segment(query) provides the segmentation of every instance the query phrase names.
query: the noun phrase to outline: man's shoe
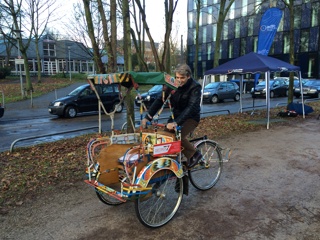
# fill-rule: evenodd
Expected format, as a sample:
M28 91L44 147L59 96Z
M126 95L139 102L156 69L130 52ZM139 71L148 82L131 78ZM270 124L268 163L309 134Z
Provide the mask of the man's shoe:
M194 155L190 158L188 164L188 168L191 168L198 164L198 163L202 158L203 157L201 153L198 151L196 151Z

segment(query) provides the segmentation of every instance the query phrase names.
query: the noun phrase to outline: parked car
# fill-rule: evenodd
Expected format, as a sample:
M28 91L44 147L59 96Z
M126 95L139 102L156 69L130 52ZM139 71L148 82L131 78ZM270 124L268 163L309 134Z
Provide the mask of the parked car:
M140 107L140 103L143 101L147 108L150 107L155 100L158 96L161 96L163 87L162 85L155 85L147 92L141 94L141 98L140 100L138 96L136 96L135 101L135 105L139 107Z
M276 96L288 96L288 85L287 85L285 80L281 79L277 79L275 80L271 80L269 81L270 89L270 98L272 98ZM257 84L255 88L256 89L252 88L251 93L253 98L258 97L265 97L266 95L266 81L260 81L258 85Z
M4 109L1 104L0 102L0 119L4 114Z
M320 80L309 80L303 85L302 89L304 97L305 96L316 98L320 98ZM298 98L301 96L301 92L300 87L296 87L294 90L294 95L297 99Z
M240 96L239 87L235 82L212 82L205 86L204 90L203 91L203 101L209 102L212 103L219 103L217 102L222 101L225 99L234 99L234 101L238 101L240 100Z
M75 89L66 96L53 101L49 105L48 110L50 114L72 118L76 117L77 114L87 112L98 111L98 101L97 97L95 93L91 88L89 84L84 84ZM116 84L109 85L95 85L97 90L107 112L111 112L116 108L116 113L122 112L123 108L123 104L117 105L120 103L118 85Z
M0 102L0 118L3 117L4 113L4 107L2 106L2 102ZM0 91L1 100L0 101L3 99L4 99L4 97L3 92Z

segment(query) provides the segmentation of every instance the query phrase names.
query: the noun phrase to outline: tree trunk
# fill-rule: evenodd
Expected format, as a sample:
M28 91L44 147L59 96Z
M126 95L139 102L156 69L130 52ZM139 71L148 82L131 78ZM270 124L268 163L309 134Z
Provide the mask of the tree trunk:
M130 20L129 5L129 1L127 0L123 0L122 3L123 28L124 38L124 61L125 71L131 71L132 69L131 54L131 50L130 29ZM125 99L127 111L127 131L128 133L132 133L134 132L134 128L131 123L131 121L134 122L135 120L133 95L131 89L129 89L126 95L127 95Z
M200 18L201 2L200 0L196 0L196 13L197 11L196 20L196 28L195 45L195 49L194 66L194 79L197 79L198 77L198 64L199 46L199 32Z
M94 61L97 67L99 73L105 73L105 69L101 59L101 55L100 52L99 47L95 39L94 30L92 19L92 15L90 9L90 0L83 0L84 7L86 20L87 22L88 30L88 34L92 44Z
M290 44L289 53L289 60L290 64L294 65L295 58L294 55L294 0L289 0L289 4L290 20L290 25L289 40ZM288 104L292 103L293 101L293 96L294 78L294 73L292 72L290 72L288 97Z
M228 12L229 12L230 8L234 2L234 0L230 0L227 6L226 5L227 0L221 0L220 5L219 14L217 22L217 31L215 43L214 52L214 61L213 66L214 68L218 66L219 64L220 52L220 48L221 44L220 44L222 36L223 28L224 21ZM218 75L215 76L215 81L220 81L220 79Z

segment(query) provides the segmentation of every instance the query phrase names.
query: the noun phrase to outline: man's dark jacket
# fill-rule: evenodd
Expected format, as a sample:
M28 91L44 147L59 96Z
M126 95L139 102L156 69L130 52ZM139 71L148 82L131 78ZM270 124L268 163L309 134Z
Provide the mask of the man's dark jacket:
M198 122L200 121L200 112L201 90L201 85L190 77L184 86L178 87L174 92L169 87L165 92L166 99L171 92L172 94L170 101L173 108L174 120L178 125L182 125L186 119L192 119ZM163 104L162 96L159 96L154 102L151 106L148 112L149 115L154 116ZM172 118L170 118L168 122L172 122ZM148 116L146 114L146 118L150 120Z

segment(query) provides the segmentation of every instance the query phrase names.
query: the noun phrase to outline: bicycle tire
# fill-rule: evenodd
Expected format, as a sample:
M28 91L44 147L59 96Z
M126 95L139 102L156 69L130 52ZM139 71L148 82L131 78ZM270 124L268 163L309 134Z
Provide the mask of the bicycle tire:
M203 159L197 165L190 169L188 171L189 178L192 185L197 189L204 191L212 188L218 181L220 177L222 170L223 165L223 161L220 148L219 148L218 144L213 141L209 140L202 140L195 144L196 149L202 153Z
M105 203L103 204L112 205L119 205L123 203L124 203L124 202L117 199L103 192L98 190L99 189L95 189L97 196L101 202Z
M183 183L182 178L177 178L173 171L170 169L161 169L152 175L148 185L149 187L152 186L151 192L144 197L135 200L135 210L138 218L141 223L146 226L152 228L157 228L162 226L169 222L173 218L175 214L178 210L182 200L183 194Z

